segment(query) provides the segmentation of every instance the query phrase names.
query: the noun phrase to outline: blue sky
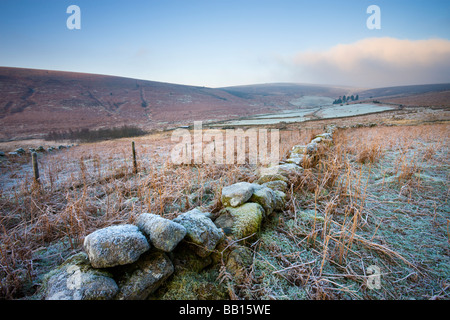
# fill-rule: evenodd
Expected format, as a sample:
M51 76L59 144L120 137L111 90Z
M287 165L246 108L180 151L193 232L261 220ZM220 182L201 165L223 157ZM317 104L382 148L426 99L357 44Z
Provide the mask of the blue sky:
M158 81L214 87L269 82L292 82L349 85L362 87L443 82L450 82L450 1L386 0L319 0L315 1L287 0L158 0L107 1L103 0L0 0L0 66L9 66L106 74ZM66 28L67 7L74 4L81 8L81 30L70 30ZM374 4L381 8L381 30L370 30L366 27L367 7ZM402 54L408 57L409 64L405 64ZM346 61L347 57L352 57L352 62Z

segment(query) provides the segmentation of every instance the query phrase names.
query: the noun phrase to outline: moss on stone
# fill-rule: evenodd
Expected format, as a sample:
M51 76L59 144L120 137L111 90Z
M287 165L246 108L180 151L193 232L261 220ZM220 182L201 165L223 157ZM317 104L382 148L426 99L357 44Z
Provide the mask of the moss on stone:
M291 153L298 154L304 154L306 151L306 146L304 145L296 145L292 147L292 149Z
M211 255L206 257L200 257L194 252L190 248L186 243L180 243L177 247L171 254L171 258L175 268L175 272L188 271L200 272L213 263L213 259L212 259Z
M254 233L258 233L265 213L264 208L260 205L256 203L249 202L235 208L231 207L227 207L223 210L230 214L233 220L233 225L231 229L233 237L238 239L246 237Z
M265 186L273 190L277 190L279 191L286 192L288 188L288 184L286 182L279 180L275 181L270 181L263 184L263 186Z
M280 174L268 174L260 177L255 183L262 184L273 181L283 181L287 183L289 181L288 178Z
M151 299L168 300L224 300L229 298L225 285L221 284L217 281L218 273L217 269L212 269L198 273L194 271L185 271L174 274L173 277L166 282Z
M254 202L259 204L264 208L265 212L265 216L269 215L273 212L274 208L275 200L275 195L272 189L269 188L264 186L259 186L254 190L253 194L250 199L251 202Z
M238 246L233 248L227 256L226 267L227 271L231 273L234 277L234 281L239 283L244 281L246 276L245 269L252 264L253 259L251 250L247 247L243 246Z
M42 284L38 292L36 293L35 298L41 299L60 300L99 300L112 299L116 294L118 290L117 285L113 279L111 273L102 269L95 269L90 264L87 256L83 251L70 257L59 266L48 273L44 275Z

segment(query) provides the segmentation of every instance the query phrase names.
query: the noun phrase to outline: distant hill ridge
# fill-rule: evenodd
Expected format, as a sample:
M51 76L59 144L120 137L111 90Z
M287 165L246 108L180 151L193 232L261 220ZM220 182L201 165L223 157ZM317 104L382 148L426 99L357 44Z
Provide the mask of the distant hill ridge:
M356 88L306 84L284 83L263 84L213 88L175 84L113 76L59 71L4 67L0 67L0 140L8 140L22 138L43 136L51 131L87 128L91 129L129 125L133 125L145 129L160 129L192 124L194 120L211 121L218 121L264 113L275 113L284 109L298 108L290 102L303 96L323 96L333 98L343 95L357 93ZM450 84L437 85L413 86L375 89L361 91L360 98L383 95L399 95L411 92L428 92L432 90L450 90Z
M390 97L396 97L414 95L427 93L432 92L439 92L450 91L450 83L444 83L440 84L431 84L419 85L399 86L391 87L377 88L366 90L359 92L360 97L364 98L377 97L375 98Z

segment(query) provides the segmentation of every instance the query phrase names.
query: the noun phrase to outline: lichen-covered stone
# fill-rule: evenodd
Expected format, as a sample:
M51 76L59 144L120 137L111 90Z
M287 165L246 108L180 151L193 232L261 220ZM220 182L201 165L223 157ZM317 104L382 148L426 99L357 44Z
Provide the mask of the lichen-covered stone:
M228 254L226 262L226 266L227 272L231 273L236 281L239 282L243 281L246 275L245 269L252 264L253 259L251 250L247 247L243 246L238 246L233 248L229 254Z
M273 190L265 186L255 185L254 190L252 197L250 198L250 202L258 203L259 204L264 208L265 212L265 213L264 217L268 216L273 212L275 203L275 195Z
M171 252L177 245L186 235L186 228L180 224L170 220L162 217L158 215L147 213L142 213L138 218L136 224L141 232L142 231L150 240L151 244L156 248L166 252Z
M263 184L261 185L267 187L273 190L276 190L284 192L284 193L287 192L288 188L288 184L286 182L279 180L275 181L270 181Z
M233 208L231 207L227 207L220 212L218 217L214 220L214 224L219 228L221 228L226 235L230 235L233 233L234 219L227 209L228 208Z
M291 163L287 163L266 168L260 168L260 176L268 175L272 175L279 174L288 177L291 175L297 175L302 173L303 172L303 168L295 164Z
M137 226L131 225L118 225L100 229L86 236L83 245L84 249L88 255L91 265L96 268L104 268L133 263L133 262L137 261L140 255L150 249L150 245L144 235L139 231Z
M176 273L158 290L158 295L151 298L172 301L177 300L229 300L229 292L225 283L217 281L219 275L216 267L210 270L206 270L199 273L194 271L186 270Z
M25 154L26 152L23 148L19 148L14 151L15 152L18 154Z
M290 163L295 164L299 166L303 166L304 158L305 160L305 155L295 155L293 156L292 156L285 161L286 163Z
M321 138L325 140L332 140L332 133L323 133L318 135L317 134L316 138Z
M82 252L70 257L61 265L57 268L53 270L45 276L42 287L43 293L43 298L47 300L110 300L116 295L119 289L116 283L112 278L112 275L104 270L95 269L91 267L87 255Z
M258 184L262 184L273 181L283 181L287 183L289 180L288 178L280 174L265 174L267 175L263 175L255 182Z
M226 228L230 231L229 234L236 239L244 238L258 232L260 228L265 212L264 208L258 203L249 202L237 207L227 207L221 210L220 216L215 220L215 224L221 228Z
M274 211L282 211L285 207L287 195L283 192L279 190L274 190Z
M313 139L313 141L312 139L310 143L321 143L323 139L321 138L323 137L317 137Z
M236 207L246 202L252 196L253 192L253 184L246 182L241 182L228 186L224 187L222 190L221 201L224 206L229 206Z
M318 144L315 142L311 142L307 145L306 152L308 155L312 155L316 153L318 150Z
M206 257L200 257L189 248L186 243L182 243L175 248L175 250L171 254L171 259L175 269L175 272L185 271L189 271L200 272L207 267L213 263L212 254Z
M188 242L192 243L192 248L196 254L202 257L208 256L220 241L223 239L224 235L223 231L216 226L208 216L208 215L196 209L195 209L180 215L176 218L173 221L182 225L185 227L187 232L185 238Z
M291 154L304 154L306 151L306 146L304 145L296 145L292 147Z
M332 135L337 129L336 125L328 125L326 128L326 132Z
M119 288L119 292L115 298L118 300L145 300L151 294L173 273L174 269L172 262L170 260L163 252L154 251L146 253L136 262L130 265L124 266L115 272L120 272L117 282Z

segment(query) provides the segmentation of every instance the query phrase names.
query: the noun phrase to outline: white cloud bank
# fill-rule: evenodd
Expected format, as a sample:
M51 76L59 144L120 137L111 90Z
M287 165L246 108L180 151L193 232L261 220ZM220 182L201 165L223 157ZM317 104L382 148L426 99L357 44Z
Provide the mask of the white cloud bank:
M298 82L309 82L329 84L348 85L363 87L379 87L401 85L422 84L450 82L450 41L445 39L413 40L403 40L385 37L386 38L368 38L349 44L340 44L322 52L302 52L293 57L287 64L292 73L292 79Z

